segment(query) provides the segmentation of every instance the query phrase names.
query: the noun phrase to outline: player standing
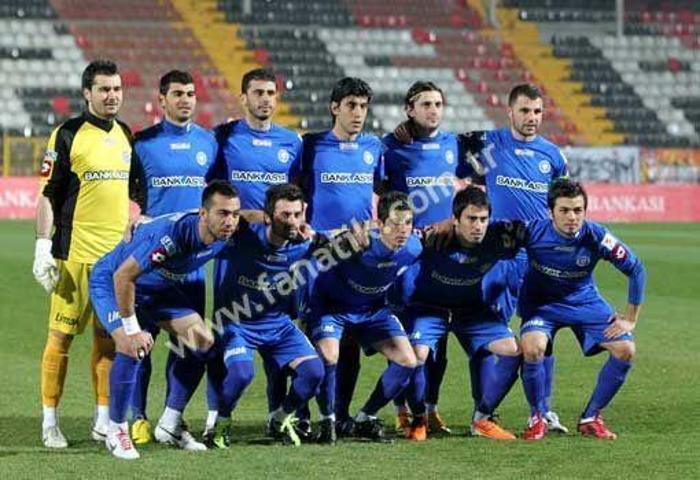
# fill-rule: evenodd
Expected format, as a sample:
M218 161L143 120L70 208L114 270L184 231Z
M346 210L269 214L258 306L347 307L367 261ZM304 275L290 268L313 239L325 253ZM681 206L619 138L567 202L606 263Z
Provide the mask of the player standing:
M142 215L151 217L198 208L205 185L205 178L216 158L217 146L212 133L193 122L197 100L193 77L187 71L172 70L161 77L159 84L159 101L165 118L159 123L136 134L134 147L135 153L132 165L132 174L140 185L141 197L139 202ZM131 410L133 420L131 433L135 444L144 444L152 440L151 425L146 416L147 396L152 367L150 354L140 362ZM197 313L203 317L205 306L205 271L202 267L188 278L188 291L197 305ZM175 354L171 350L165 375L172 375L171 369ZM155 339L157 331L151 331Z
M252 221L262 221L266 190L272 186L290 182L299 175L302 141L298 133L272 123L278 100L276 77L270 70L259 68L246 73L242 80L240 101L244 111L244 119L227 122L215 128L215 132L219 149L215 167L208 177L228 180L239 190L244 217ZM287 381L283 372L277 372L271 364L264 365L268 381L268 433L273 435L275 431L271 424L272 413L278 408L286 393ZM216 410L210 409L207 420L206 437L211 434L216 418Z
M402 143L392 133L384 137L385 150L385 170L388 189L407 193L411 199L414 212L414 226L421 230L451 217L451 206L455 191L455 183L460 173L460 160L463 156L457 136L439 129L444 112L445 100L442 90L432 82L417 81L409 88L403 101L414 138L412 143ZM433 432L452 433L437 411L439 388L447 366L447 335L438 342L434 355L428 356L425 367L428 385L427 405L429 430ZM395 399L395 407L397 411L396 429L406 431L411 427L409 415L403 394Z
M532 221L528 226L525 242L529 263L520 292L518 308L522 317L521 337L524 360L523 383L526 397L531 409L529 424L523 436L528 440L539 440L545 436L548 426L544 416L546 412L545 375L543 364L545 352L559 329L569 326L575 334L585 355L589 357L606 349L610 354L599 374L597 384L580 418L578 429L585 436L614 440L617 436L607 428L600 415L622 386L636 356L632 332L637 323L644 292L646 276L642 262L625 245L599 224L586 220L587 194L579 183L563 179L553 183L548 192L548 203L552 218ZM616 313L600 294L593 278L593 270L600 259L609 261L629 278L628 303L624 316Z
M54 130L50 137L42 166L39 198L37 208L36 245L33 269L34 277L50 295L49 331L41 365L41 385L43 412L42 437L45 446L51 448L65 448L68 444L59 428L57 407L62 395L68 363L69 350L75 335L80 335L92 320L94 327L91 367L97 407L91 436L98 441L104 440L108 425L109 373L114 355L114 344L94 319L94 313L88 294L88 277L94 263L119 242L128 220L129 208L129 173L132 154L132 138L128 127L117 119L123 98L122 84L117 65L110 61L98 60L90 63L82 73L82 92L87 108L83 114L67 121Z
M332 230L372 220L373 193L380 190L383 176L382 143L375 135L362 133L373 93L369 85L363 79L346 77L336 83L331 93L329 105L333 126L327 131L305 135L300 182L305 191L308 204L307 219L314 230ZM360 367L359 344L347 336L341 343L337 374L337 388L336 419L342 426L340 433L348 433L351 427L349 408Z

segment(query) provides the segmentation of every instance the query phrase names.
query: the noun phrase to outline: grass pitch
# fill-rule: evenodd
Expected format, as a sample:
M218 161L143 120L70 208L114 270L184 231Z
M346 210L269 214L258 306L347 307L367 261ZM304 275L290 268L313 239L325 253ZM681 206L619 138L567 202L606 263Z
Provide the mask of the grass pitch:
M59 411L61 426L71 445L66 451L49 451L43 448L40 437L41 411L39 388L39 366L46 333L48 302L45 294L32 278L33 228L29 222L0 222L0 263L2 274L0 285L0 364L2 371L0 410L0 479L36 478L233 478L503 478L700 478L700 386L697 380L700 364L697 316L700 306L697 290L700 265L700 225L617 225L612 228L646 263L649 278L646 301L637 331L638 360L627 382L606 413L606 419L620 437L616 442L595 441L575 435L553 436L533 445L520 441L501 443L465 436L471 409L466 359L456 341L450 340L449 367L441 393L440 410L456 434L449 438L437 438L418 444L399 439L392 446L346 441L334 447L307 445L297 449L267 443L262 434L266 408L262 368L234 414L236 442L230 451L191 453L153 445L140 448L142 460L130 463L113 459L102 446L88 439L94 403L89 371L90 335L76 339L71 351L67 381ZM582 357L572 334L566 330L556 338L557 362L553 406L571 430L594 385L604 354L588 360ZM625 307L627 283L625 277L606 263L597 268L598 287L620 309ZM505 427L521 432L528 412L519 381L499 411ZM165 348L162 337L154 351L154 369L149 407L150 418L157 421L163 401ZM364 359L354 408L362 403L385 363L379 358ZM206 409L201 387L186 414L194 432L202 430ZM393 413L389 407L382 412L387 424L393 425Z

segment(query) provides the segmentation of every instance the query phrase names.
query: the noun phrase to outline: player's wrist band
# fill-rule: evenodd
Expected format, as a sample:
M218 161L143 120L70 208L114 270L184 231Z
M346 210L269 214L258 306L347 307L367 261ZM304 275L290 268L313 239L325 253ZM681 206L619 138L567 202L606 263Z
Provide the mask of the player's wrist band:
M131 315L132 316L122 318L122 322L124 330L127 335L132 335L141 332L141 328L138 322L137 318L135 314Z

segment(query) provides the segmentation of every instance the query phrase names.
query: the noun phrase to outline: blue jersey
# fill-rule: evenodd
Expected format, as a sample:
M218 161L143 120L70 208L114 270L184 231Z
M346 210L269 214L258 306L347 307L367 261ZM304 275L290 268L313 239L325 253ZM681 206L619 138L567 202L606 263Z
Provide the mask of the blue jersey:
M452 201L455 193L454 182L458 174L458 167L463 156L456 137L453 133L439 132L433 137L416 138L410 145L397 141L393 134L386 135L383 140L386 149L384 154L386 178L390 189L408 194L414 208L414 224L418 229L449 218L452 214Z
M112 251L101 258L93 268L92 277L105 275L111 277L124 261L133 256L142 271L136 281L137 295L152 293L169 289L174 284L179 285L184 284L191 278L190 273L198 271L204 264L221 252L226 245L226 241L216 241L208 245L202 242L199 232L199 216L197 212L181 212L159 217L141 225L136 229L130 242L120 242Z
M201 205L201 195L205 185L205 178L215 160L217 148L213 133L191 122L183 127L165 121L137 133L134 147L135 155L132 161L132 167L137 179L143 186L144 199L141 203L142 213L151 217L197 208Z
M269 130L262 131L251 128L245 120L235 120L216 127L215 133L219 148L215 167L207 180L216 178L230 181L239 191L242 209L263 210L266 190L273 185L287 183L293 180L298 176L301 157L302 140L296 132L272 124Z
M484 299L482 289L482 280L486 273L501 259L513 257L521 246L525 231L525 223L517 222L496 222L489 225L486 235L481 243L472 247L465 247L461 245L455 235L450 244L438 250L432 246L427 246L423 251L419 263L407 270L401 281L401 303L408 305L413 304L454 309L458 309L463 312L480 312L489 308Z
M519 307L524 319L529 316L528 312L539 306L552 303L562 303L576 306L600 299L600 295L594 281L593 272L598 261L602 259L607 260L631 279L628 295L628 303L641 304L645 281L645 273L642 263L627 246L621 242L602 226L593 222L585 221L579 233L574 238L564 237L556 231L551 220L536 220L527 225L527 233L524 244L529 258L529 263L520 292Z
M415 235L411 235L405 245L397 250L389 249L377 236L373 235L368 249L356 254L327 271L320 274L315 282L311 297L312 310L316 313L330 313L363 312L383 307L387 304L387 293L403 270L416 262L422 250L420 239Z
M318 235L313 241L299 239L278 247L270 243L267 237L267 226L261 224L245 225L229 240L229 245L220 256L215 273L214 290L215 320L226 322L231 321L252 328L266 329L284 324L297 316L306 277L312 254L322 237Z
M467 151L476 156L478 161L484 169L486 188L492 207L492 219L527 220L548 219L547 194L550 184L554 179L568 175L566 160L561 151L557 146L540 136L531 141L520 141L514 138L509 127L483 132L471 132L460 136L460 140Z
M383 175L382 144L378 137L370 134L361 133L354 141L339 140L331 130L320 133L304 135L304 150L302 162L302 181L307 194L308 207L307 212L308 221L315 230L330 230L350 225L353 220L360 222L371 219L372 213L372 195L374 190L379 188Z

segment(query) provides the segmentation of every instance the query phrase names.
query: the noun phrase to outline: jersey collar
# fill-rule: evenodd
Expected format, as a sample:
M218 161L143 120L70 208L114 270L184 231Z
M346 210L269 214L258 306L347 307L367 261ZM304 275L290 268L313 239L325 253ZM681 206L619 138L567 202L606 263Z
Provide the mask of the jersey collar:
M164 132L171 134L178 135L183 135L189 132L191 128L193 122L188 122L183 126L177 125L171 122L164 118L163 122L163 128Z
M101 129L107 132L111 131L115 120L108 120L100 118L94 115L88 111L84 112L84 117L88 122Z

